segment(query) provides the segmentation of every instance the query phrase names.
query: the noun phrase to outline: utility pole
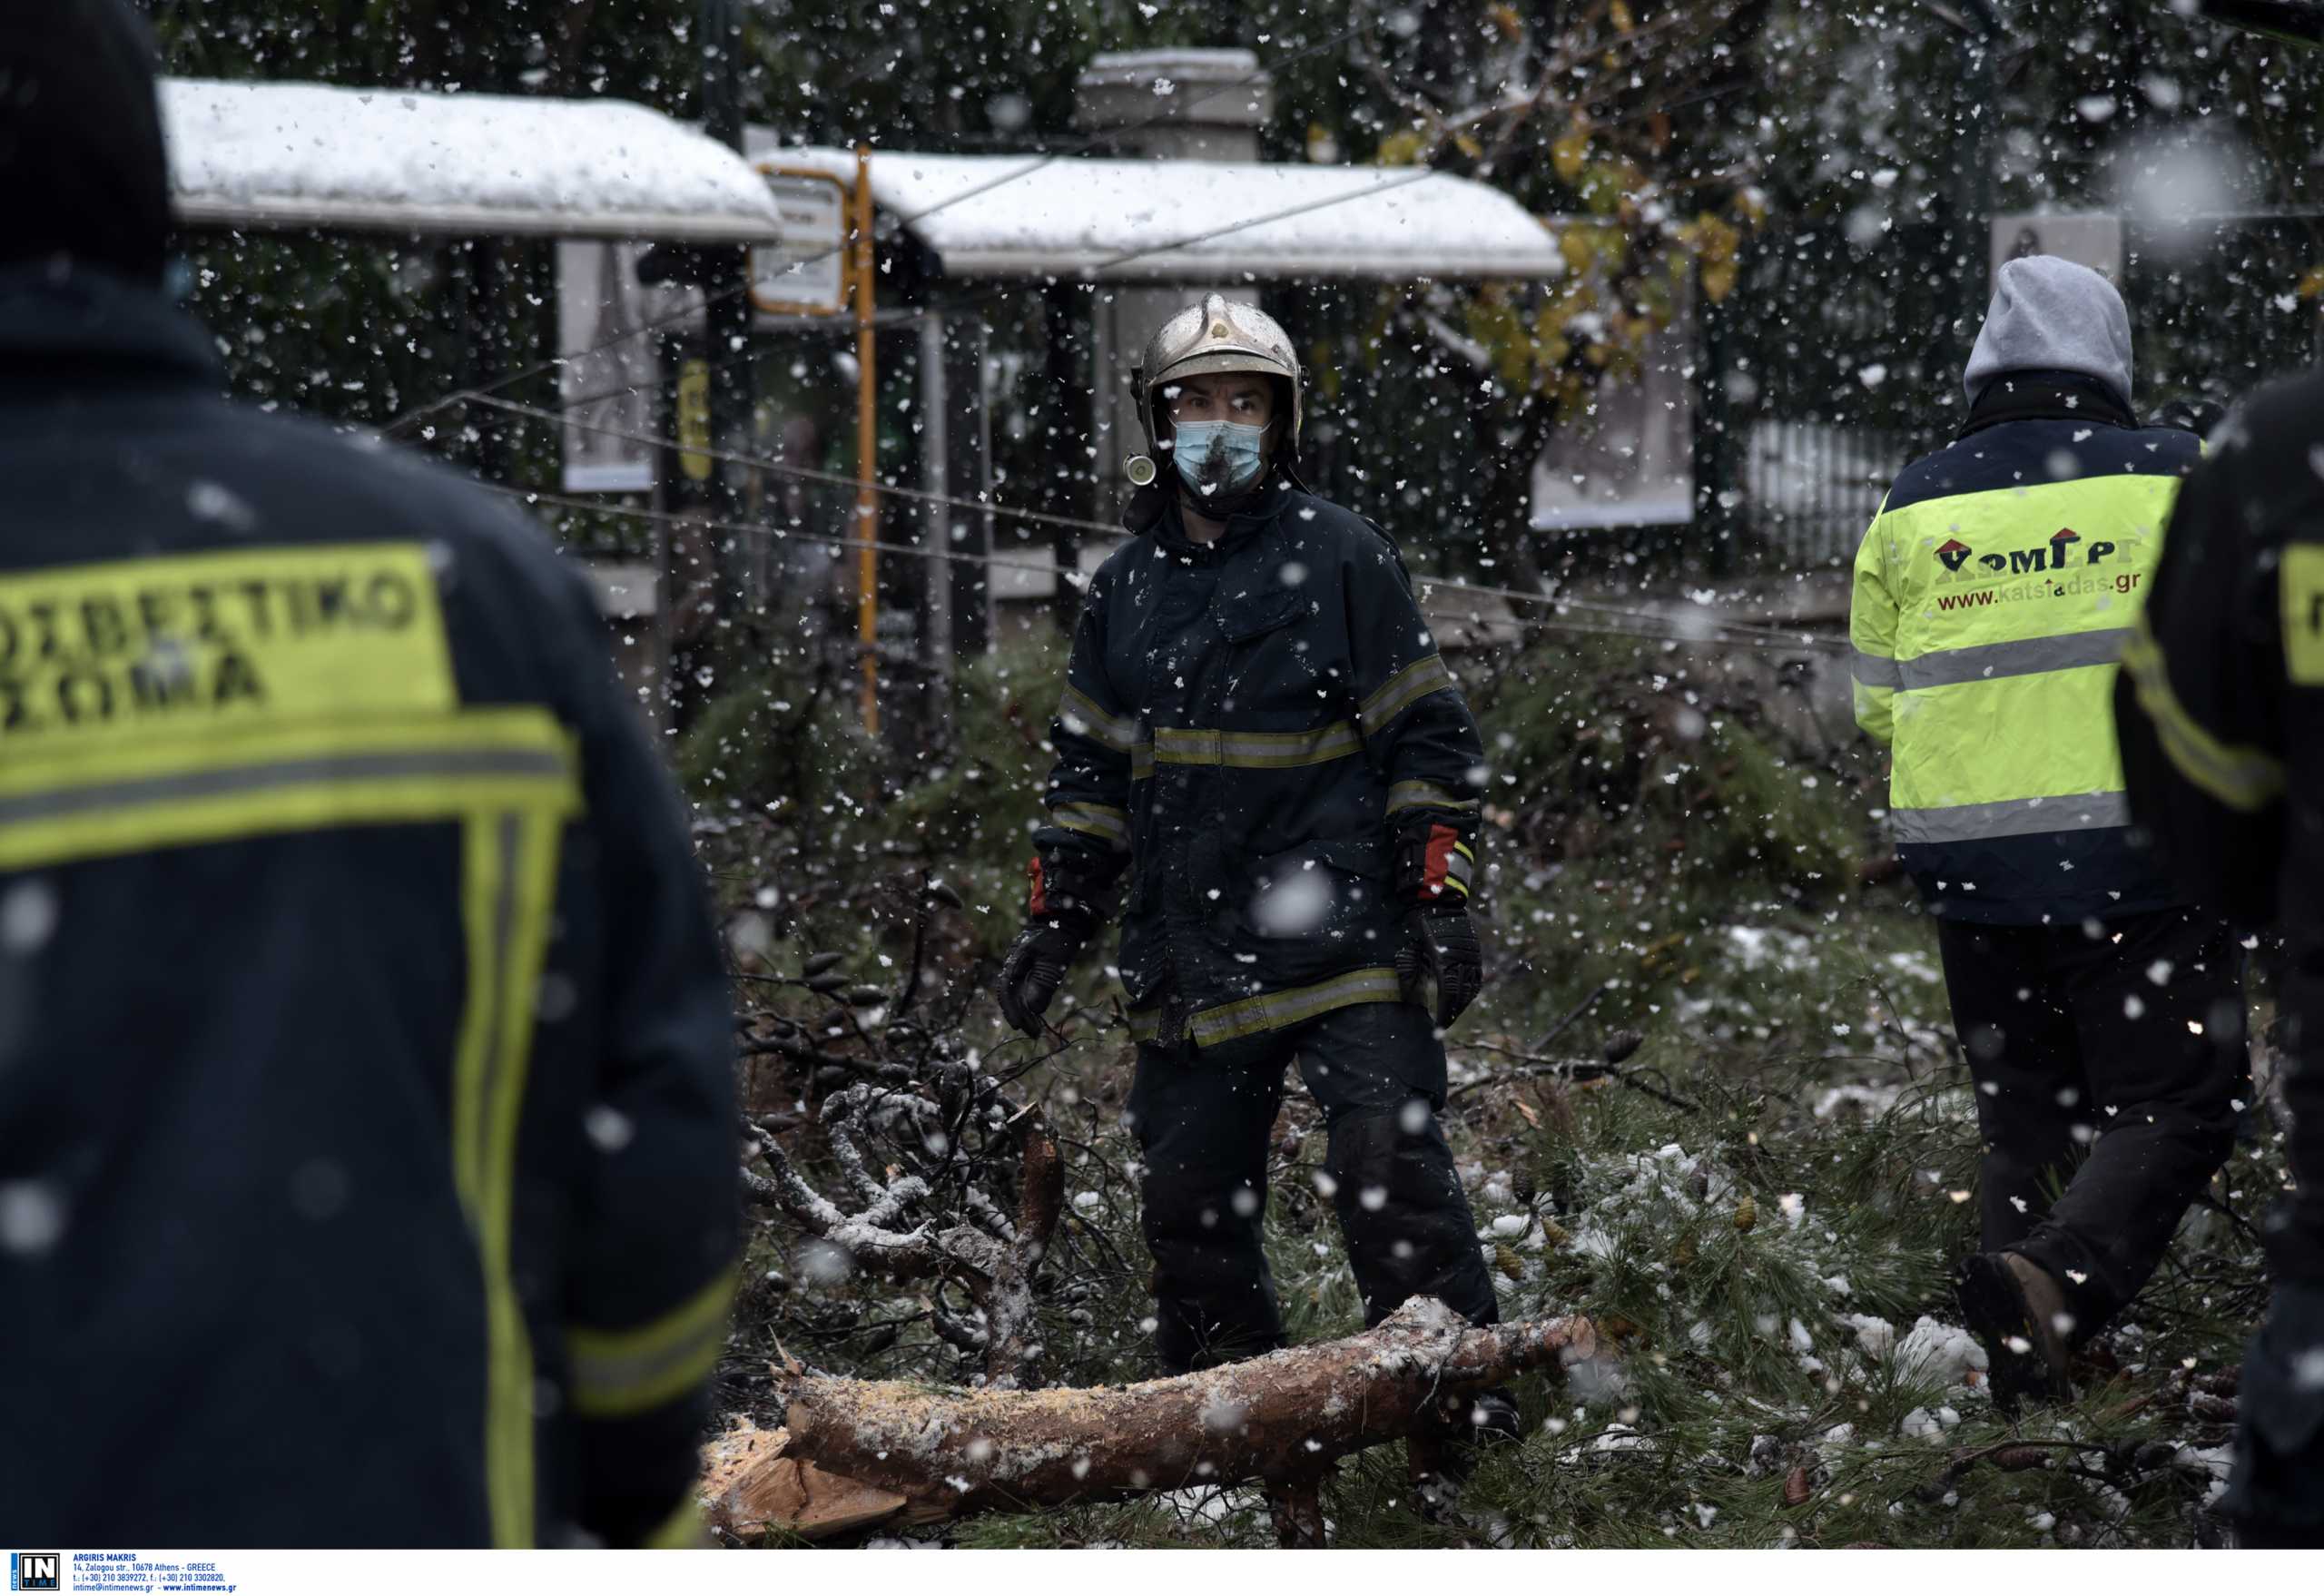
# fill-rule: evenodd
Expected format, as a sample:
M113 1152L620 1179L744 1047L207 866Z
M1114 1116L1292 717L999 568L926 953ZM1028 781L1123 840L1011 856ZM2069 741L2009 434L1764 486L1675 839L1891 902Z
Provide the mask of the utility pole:
M748 354L750 253L745 246L713 251L704 273L704 350L709 374L709 432L716 448L727 456L750 454L754 408L753 374ZM741 77L743 39L743 0L702 0L703 63L701 91L705 135L743 153L745 144ZM750 600L743 576L748 564L737 533L728 529L716 535L720 618L730 626L744 617ZM743 518L743 468L713 457L710 498L713 518L733 525Z
M757 655L745 574L747 551L734 527L743 522L744 471L726 457L746 456L750 451L753 384L748 358L750 252L746 246L662 243L646 251L636 267L642 283L683 283L699 290L705 299L700 333L674 330L665 345L665 405L677 445L657 474L666 508L696 516L710 526L681 527L668 551L672 614L707 566L707 632L694 636L681 624L674 631L693 665L673 675L673 711L681 727L691 720L709 692L723 691ZM743 153L743 129L741 92L742 10L740 0L702 0L702 111L706 136ZM684 614L700 614L693 600L686 600Z
M874 295L877 276L869 145L856 145L856 180L853 191L853 304L857 330L858 389L857 490L855 536L858 547L858 611L862 678L860 700L863 727L868 735L878 736L881 722L878 692L878 540L880 508L877 484L877 347Z

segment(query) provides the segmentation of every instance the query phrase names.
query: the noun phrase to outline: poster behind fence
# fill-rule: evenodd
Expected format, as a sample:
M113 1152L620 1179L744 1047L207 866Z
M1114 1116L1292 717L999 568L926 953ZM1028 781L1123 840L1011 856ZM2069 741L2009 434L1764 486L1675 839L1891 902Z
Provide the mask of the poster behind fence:
M1531 524L1536 531L1591 529L1687 523L1693 518L1694 329L1690 305L1668 328L1649 337L1636 376L1607 380L1594 394L1595 415L1587 426L1561 427L1536 461L1532 478Z
M638 279L637 263L647 246L635 241L564 241L557 244L558 349L565 360L558 371L559 407L576 424L565 429L561 482L565 491L582 493L651 492L655 485L657 450L634 438L656 435L662 342L670 334L699 333L701 292L692 288L647 286Z

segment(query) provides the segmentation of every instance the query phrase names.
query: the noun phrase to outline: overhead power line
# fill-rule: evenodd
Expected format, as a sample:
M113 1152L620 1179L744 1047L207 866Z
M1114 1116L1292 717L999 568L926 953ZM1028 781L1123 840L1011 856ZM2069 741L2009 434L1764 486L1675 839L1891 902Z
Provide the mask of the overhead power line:
M478 479L474 487L535 506L549 506L579 513L668 524L805 545L827 544L837 557L866 546L843 536L791 532L786 529L597 502ZM1557 616L1529 622L1543 629L1571 635L1620 637L1693 646L1775 652L1778 644L1753 638L1720 638L1609 625L1580 625ZM869 546L884 552L953 563L1022 570L1038 575L1064 576L1054 564L876 540ZM1422 576L1414 579L1421 587L1460 592L1499 594L1503 591ZM1564 607L1578 607L1571 601L1520 592L1512 596ZM1652 612L1620 611L1624 615L1652 616Z
M1374 197L1437 174L1437 168L1422 166L1389 182L1298 204L1109 257L1089 268L1094 272L1110 270L1145 258L1190 247L1315 211ZM697 313L697 305L613 337L596 346L557 358L480 388L461 390L404 413L384 428L391 436L409 422L468 398L487 394L567 360L583 360L629 339ZM1026 284L1010 282L922 308L917 314L933 311L953 316L999 301L1022 291ZM1028 174L1057 158L1054 153L1021 169L898 220L905 228L955 203ZM1722 97L1740 86L1730 85L1695 94L1600 123L1610 126ZM633 383L560 399L556 408L567 411L635 391ZM713 360L708 369L713 375L759 355L760 350L748 347ZM833 327L833 334L853 336L853 327ZM807 265L830 254L828 251L802 261ZM1212 94L1223 94L1241 84L1231 84Z
M387 424L385 430L392 436L412 422L467 399L490 394L575 360L584 360L700 313L714 302L723 302L750 291L751 284L744 282L704 296L701 301L613 335L584 350L564 352L484 385L456 391L403 412ZM1187 110L1258 83L1277 70L1347 42L1364 30L1362 24L1267 63L1243 78L1213 88L1182 102L1173 100L1167 108L1144 121L1108 133L1118 142L1184 116ZM1039 155L1025 165L898 219L899 225L907 228L951 207L1032 174L1060 158L1067 151L1058 148ZM793 263L796 268L814 265L851 247L851 241L843 241Z
M1669 613L1421 575L1414 582L1437 590L1653 625L1665 630L1641 635L1678 643L1742 646L1783 651L1846 649L1846 641L1816 634L1706 616L1709 631L1689 632ZM586 512L690 525L747 535L861 548L864 544L847 533L805 534L745 523L707 520L675 513L604 505L497 483L482 483L496 491ZM764 458L684 444L675 439L587 423L566 421L576 428L655 447L696 454L781 477L853 489L859 485L855 478ZM909 488L882 485L881 494L987 515L1119 537L1125 530L1118 525ZM921 557L1013 567L1057 575L1055 565L874 540L872 547ZM559 419L551 411L486 396L471 396L471 402L541 419Z
M589 348L563 353L481 386L459 390L404 411L385 425L391 436L416 420L471 397L490 394L575 360L583 360L698 314L709 305L747 291L745 283L704 296L702 301L615 334ZM1093 271L1106 271L1155 254L1189 247L1284 219L1381 193L1434 174L1435 168L1423 166L1395 182L1245 220L1227 226L1129 251L1098 263ZM1362 24L1272 61L1242 78L1171 104L1146 120L1104 135L1117 143L1183 116L1187 110L1256 84L1279 70L1348 42L1364 31ZM899 226L907 229L948 209L1037 172L1093 139L1044 152L1020 167L896 219ZM1742 87L1737 84L1693 94L1661 105L1635 111L1600 124L1615 125L1721 97ZM949 304L948 311L971 308L1018 291L1013 284ZM849 247L845 241L795 261L798 266L813 265ZM566 401L574 406L612 397L624 389ZM728 356L716 364L720 369L744 356Z

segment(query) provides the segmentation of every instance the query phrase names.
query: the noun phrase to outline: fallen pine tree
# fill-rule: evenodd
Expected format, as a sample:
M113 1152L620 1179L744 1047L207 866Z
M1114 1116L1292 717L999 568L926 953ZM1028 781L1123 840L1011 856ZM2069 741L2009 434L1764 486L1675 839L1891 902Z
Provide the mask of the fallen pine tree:
M941 1339L982 1360L985 1379L1001 1387L1039 1385L1042 1361L1033 1279L1056 1228L1064 1200L1064 1165L1037 1108L1009 1102L992 1079L970 1066L945 1062L930 1069L935 1096L923 1095L920 1083L859 1082L826 1099L820 1118L857 1206L850 1212L806 1181L773 1135L746 1123L746 1157L763 1158L775 1173L772 1179L743 1167L744 1192L755 1205L783 1210L803 1231L838 1249L848 1268L861 1267L894 1280L931 1279L939 1283L926 1307ZM1012 1173L1018 1197L1013 1213L987 1189ZM950 1223L931 1217L905 1230L903 1215L939 1204L940 1195ZM947 1286L957 1287L972 1305L968 1313L947 1313L941 1298ZM881 1167L871 1150L877 1145L894 1159Z
M911 1522L1128 1497L1144 1493L1258 1482L1266 1486L1285 1543L1320 1544L1323 1530L1315 1487L1334 1460L1375 1444L1458 1426L1470 1392L1535 1370L1595 1356L1595 1334L1587 1319L1561 1318L1477 1327L1431 1297L1412 1300L1373 1330L1192 1374L1120 1387L973 1390L838 1378L790 1364L775 1371L787 1421L782 1432L740 1431L712 1444L704 1480L713 1522L740 1536L775 1529L813 1539L891 1520Z

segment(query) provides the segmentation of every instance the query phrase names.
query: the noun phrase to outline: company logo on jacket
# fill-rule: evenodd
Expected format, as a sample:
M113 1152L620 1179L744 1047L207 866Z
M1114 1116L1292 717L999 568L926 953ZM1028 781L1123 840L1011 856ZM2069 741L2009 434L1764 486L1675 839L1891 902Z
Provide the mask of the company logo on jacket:
M2061 527L2050 536L2048 547L1976 555L1973 547L1955 537L1938 547L1935 552L1948 572L1959 573L1973 557L1984 570L1994 573L2027 574L2064 569L2070 545L2083 541L2081 535L2067 527ZM2084 565L2094 565L2117 554L2117 545L2110 540L2092 539L2084 556Z

